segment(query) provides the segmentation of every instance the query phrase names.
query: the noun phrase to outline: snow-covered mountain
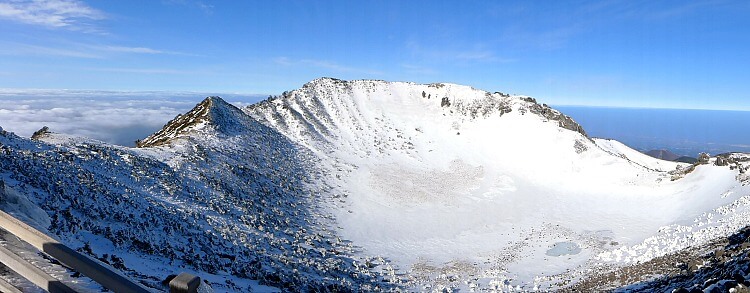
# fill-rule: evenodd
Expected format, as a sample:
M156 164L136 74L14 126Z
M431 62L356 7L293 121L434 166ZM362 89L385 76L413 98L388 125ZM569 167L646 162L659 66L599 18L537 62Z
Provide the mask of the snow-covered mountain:
M745 155L735 154L694 165L657 160L613 140L591 139L573 119L529 97L487 92L454 84L421 84L364 80L350 82L323 77L294 90L242 109L211 96L187 113L174 118L163 129L139 141L136 149L42 131L31 140L3 131L0 136L0 177L14 194L26 194L26 208L3 207L56 236L69 245L110 264L154 288L169 274L189 270L208 279L217 291L258 290L259 283L295 291L337 291L477 289L524 290L564 288L595 275L709 243L748 225L748 194Z

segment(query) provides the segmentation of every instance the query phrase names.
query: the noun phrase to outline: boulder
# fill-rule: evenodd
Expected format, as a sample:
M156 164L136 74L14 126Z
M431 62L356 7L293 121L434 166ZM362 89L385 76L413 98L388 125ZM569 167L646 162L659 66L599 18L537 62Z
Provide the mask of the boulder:
M441 107L449 107L451 104L448 97L443 97L441 101Z

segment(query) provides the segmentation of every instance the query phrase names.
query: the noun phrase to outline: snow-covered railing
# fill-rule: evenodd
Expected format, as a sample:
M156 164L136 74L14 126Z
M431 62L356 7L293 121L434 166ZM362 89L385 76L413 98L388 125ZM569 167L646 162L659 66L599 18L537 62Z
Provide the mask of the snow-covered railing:
M143 286L123 276L117 272L100 264L92 259L79 253L2 211L0 211L0 227L67 266L99 283L106 288L115 292L151 292ZM5 248L0 247L0 261L14 271L41 288L51 293L60 292L76 292L67 286ZM14 288L6 283L10 288L3 289L12 292ZM0 289L4 288L2 283Z

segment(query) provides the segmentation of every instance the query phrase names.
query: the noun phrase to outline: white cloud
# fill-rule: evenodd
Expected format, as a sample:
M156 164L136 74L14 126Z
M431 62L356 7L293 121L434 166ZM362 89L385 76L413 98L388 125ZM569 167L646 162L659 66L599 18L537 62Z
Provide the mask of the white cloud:
M518 60L507 58L501 58L494 52L481 45L475 45L472 47L467 47L440 45L425 46L418 42L414 41L410 41L406 43L406 47L413 55L428 59L429 60L436 60L443 61L447 60L461 62L501 63L514 62Z
M152 55L161 54L177 55L190 56L200 56L200 55L188 53L174 51L170 51L145 47L113 46L115 45L92 45L78 44L79 46L88 48L95 51L114 53L142 54L154 54Z
M384 72L369 69L352 67L343 65L333 62L324 60L306 59L295 60L285 57L279 57L274 59L275 63L285 66L304 66L313 67L331 70L338 73L356 73L374 75L382 75Z
M135 139L141 139L156 131L177 115L188 111L204 98L215 93L169 92L124 92L57 90L24 90L0 89L0 128L27 137L44 126L48 126L52 132L88 137L120 145L133 146ZM259 100L266 96L253 95L217 94L232 103L246 105Z
M215 5L207 4L203 1L176 0L163 0L164 4L181 5L187 7L191 7L196 8L201 10L205 13L209 15L212 15L214 11L214 6Z
M401 64L401 68L406 72L410 74L425 75L434 75L438 73L439 72L431 68L416 65L408 64Z
M456 52L454 58L459 60L472 61L484 62L503 63L515 62L515 59L505 58L501 58L497 56L492 52L488 50L469 50L471 51Z
M37 25L54 28L66 28L76 30L92 30L89 21L101 20L106 18L105 13L91 7L80 1L74 0L12 0L6 2L0 3L0 18L2 18L26 24Z
M80 43L74 43L66 42L60 43L56 46L44 46L12 42L0 42L0 55L34 55L84 58L103 59L122 54L142 54L153 55L162 54L192 56L198 56L200 55L179 52L162 50L146 47L137 47L106 45L96 45Z
M106 51L115 52L129 53L148 54L163 54L167 52L159 50L143 47L136 47L114 46L99 46L94 48Z
M17 43L0 43L0 55L32 55L53 56L66 57L81 58L100 59L105 57L99 52L77 48L59 48Z
M207 71L189 70L180 70L164 68L85 68L85 70L104 72L130 73L143 74L157 74L161 75L163 74L176 75L199 74L205 74Z

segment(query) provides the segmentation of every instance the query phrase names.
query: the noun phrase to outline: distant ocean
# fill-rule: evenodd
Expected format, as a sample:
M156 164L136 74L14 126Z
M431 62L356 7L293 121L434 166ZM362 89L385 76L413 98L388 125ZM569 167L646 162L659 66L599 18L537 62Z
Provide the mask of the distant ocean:
M713 155L728 152L750 152L750 112L742 111L659 109L623 108L570 106L552 106L565 114L572 117L586 130L589 136L615 139L635 149L642 151L657 149L665 149L680 155L685 155L694 157L700 152L707 152Z

